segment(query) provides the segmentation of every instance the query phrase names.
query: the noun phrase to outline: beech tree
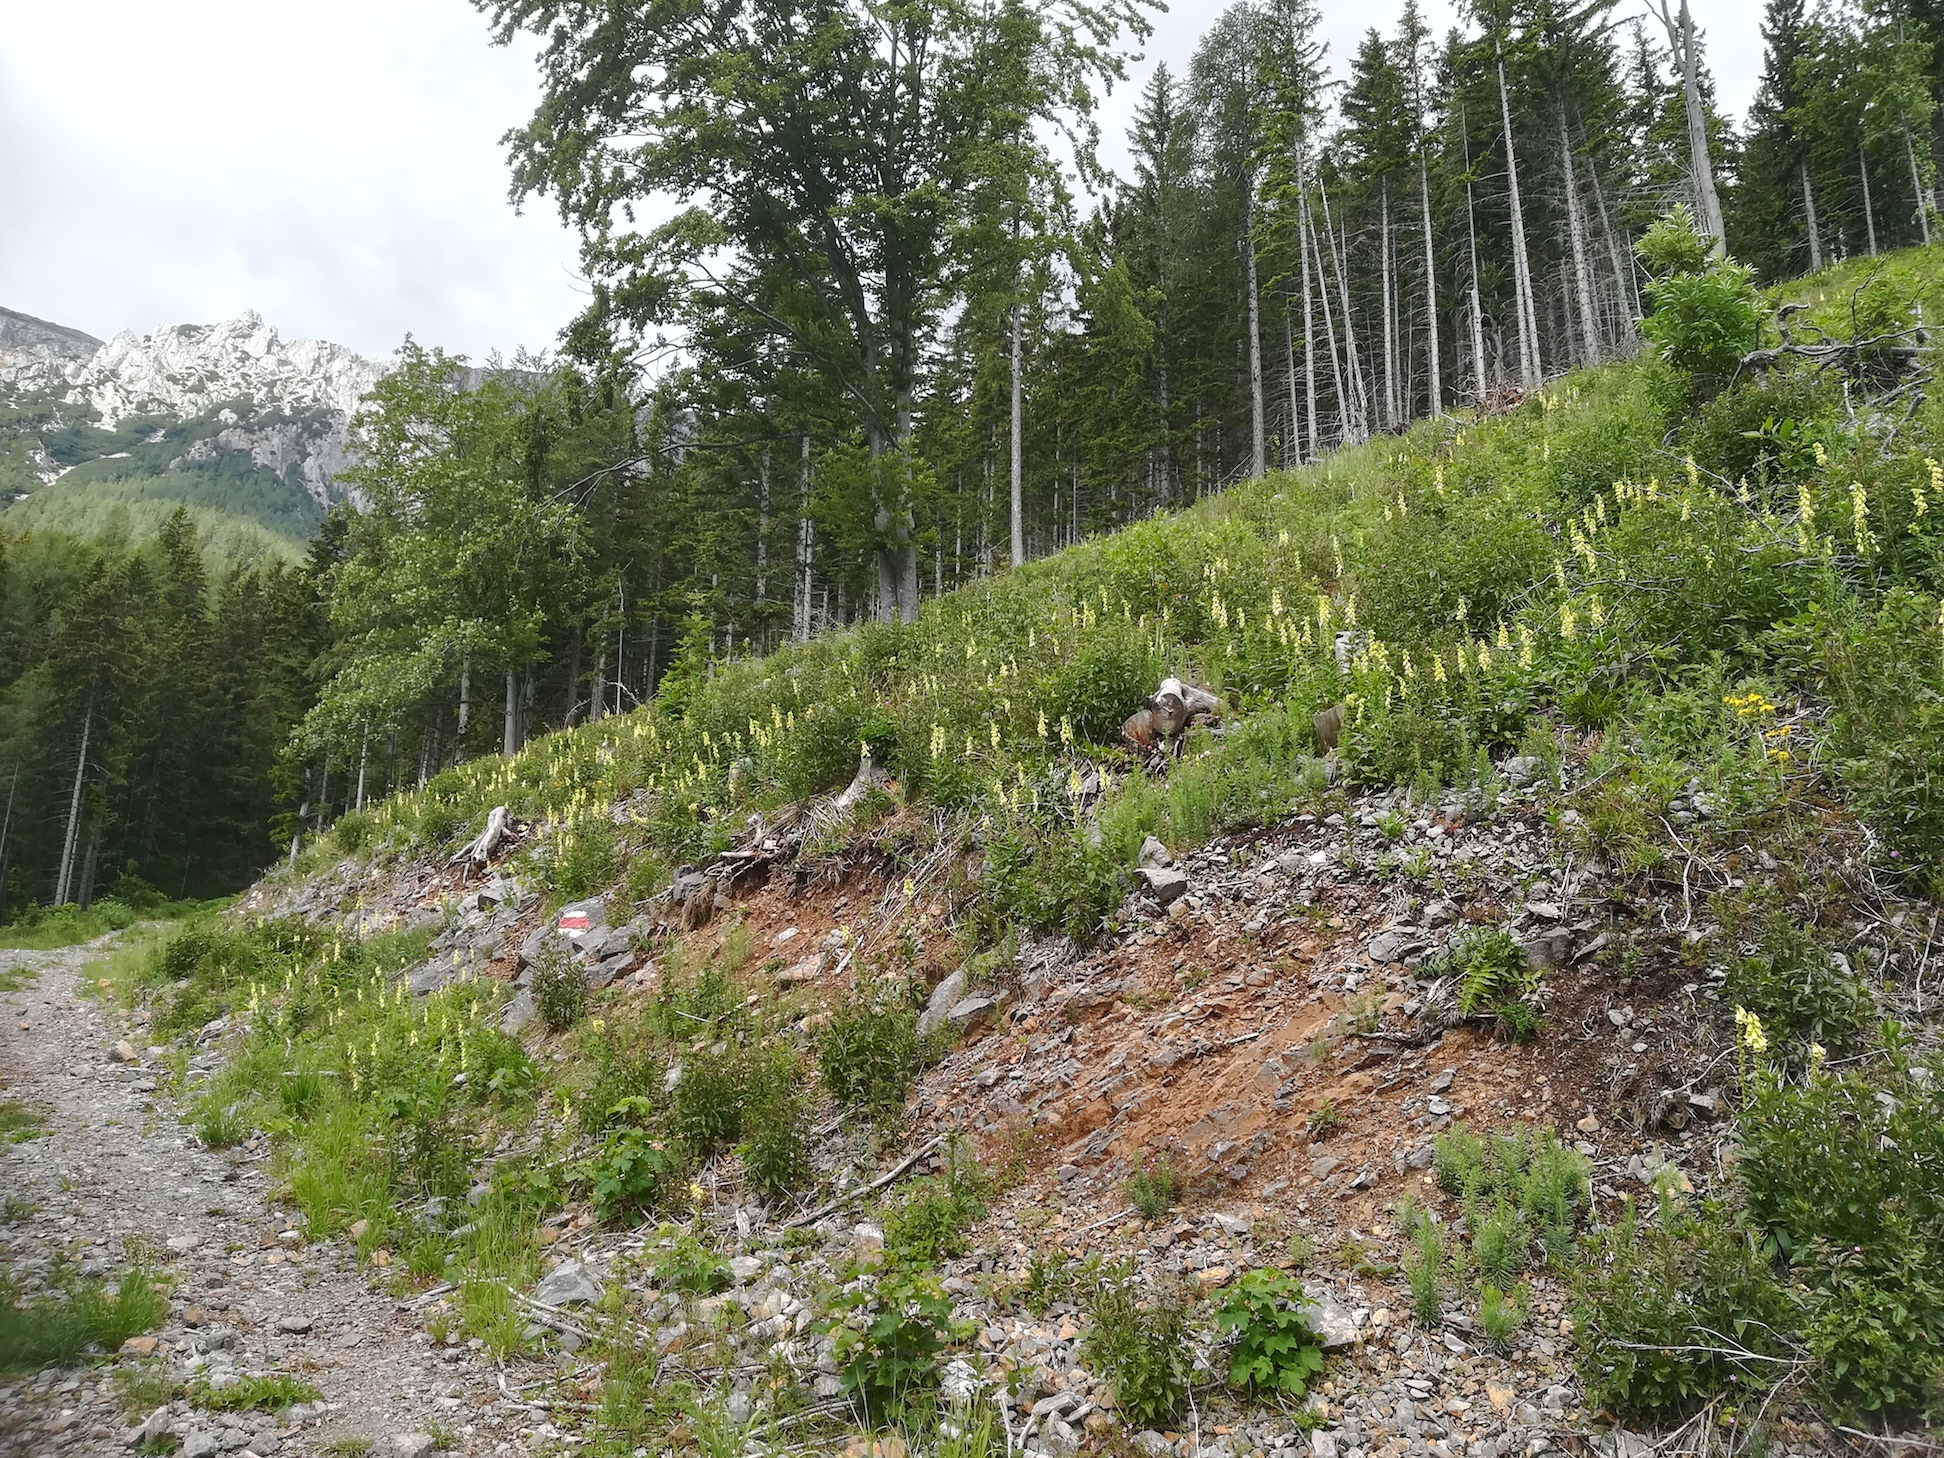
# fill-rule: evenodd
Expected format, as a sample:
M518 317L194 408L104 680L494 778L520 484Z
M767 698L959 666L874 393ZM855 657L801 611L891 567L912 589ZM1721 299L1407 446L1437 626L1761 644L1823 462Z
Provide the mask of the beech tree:
M845 0L697 7L674 0L618 7L577 0L477 0L502 43L527 30L541 41L542 100L530 125L511 135L516 195L549 194L583 237L583 261L596 289L581 333L639 332L726 307L759 316L854 409L873 460L909 451L924 348L954 287L976 260L967 256L968 214L989 154L1018 146L1023 124L1065 127L1083 161L1091 156L1095 89L1120 77L1119 36L1146 32L1134 0L1074 0L1043 6L927 0L891 9ZM908 470L874 471L878 615L910 619L918 608L918 557ZM679 210L659 226L639 227L638 215L671 204Z

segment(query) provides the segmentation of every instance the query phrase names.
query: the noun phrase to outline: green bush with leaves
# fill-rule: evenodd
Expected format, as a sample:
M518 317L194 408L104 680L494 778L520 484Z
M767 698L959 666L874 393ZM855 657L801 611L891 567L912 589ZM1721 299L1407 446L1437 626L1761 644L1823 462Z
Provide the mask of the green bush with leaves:
M1123 1187L1128 1200L1146 1220L1158 1220L1173 1208L1179 1194L1179 1181L1170 1156L1165 1150L1143 1155L1136 1169L1128 1176Z
M1310 1304L1300 1284L1286 1273L1268 1267L1245 1272L1229 1289L1215 1315L1218 1328L1231 1334L1230 1381L1238 1387L1287 1399L1299 1398L1325 1365L1321 1341L1305 1313Z
M948 1148L945 1173L916 1183L896 1205L886 1210L883 1221L887 1252L892 1259L925 1266L964 1251L969 1230L985 1213L986 1178L961 1141L954 1140Z
M863 992L835 1008L819 1039L817 1054L819 1075L826 1089L844 1108L876 1118L901 1110L922 1069L922 1049L917 1030L918 1013L907 997L889 989L880 999Z
M829 1327L833 1335L840 1379L873 1424L895 1417L936 1390L943 1350L959 1335L951 1320L951 1300L933 1273L896 1262L886 1264L874 1280L858 1283L835 1301Z
M1185 1293L1168 1283L1151 1287L1144 1293L1129 1265L1105 1271L1087 1302L1088 1327L1080 1347L1087 1366L1111 1383L1118 1411L1136 1428L1164 1428L1176 1421L1186 1405L1193 1372Z
M801 1060L793 1049L779 1046L765 1049L752 1056L743 1091L741 1151L745 1170L760 1190L773 1195L789 1195L801 1187L811 1178L810 1141L810 1109L803 1087L805 1074Z
M1713 1398L1735 1391L1746 1396L1762 1393L1783 1369L1794 1315L1790 1298L1760 1250L1759 1241L1728 1206L1696 1208L1665 1192L1654 1217L1644 1218L1631 1202L1618 1223L1589 1235L1573 1272L1576 1364L1588 1401L1631 1417L1681 1418Z
M622 1100L616 1111L616 1119L586 1169L594 1204L602 1219L609 1222L638 1216L666 1201L687 1172L688 1164L679 1143L651 1134L655 1111L650 1101L638 1097Z
M731 1273L727 1264L713 1248L689 1232L676 1232L666 1246L656 1254L651 1264L655 1282L660 1288L691 1296L709 1296L727 1289L731 1282Z
M536 1013L549 1031L563 1031L577 1023L584 1014L588 992L586 973L570 943L562 936L549 936L543 940L532 967L530 988Z

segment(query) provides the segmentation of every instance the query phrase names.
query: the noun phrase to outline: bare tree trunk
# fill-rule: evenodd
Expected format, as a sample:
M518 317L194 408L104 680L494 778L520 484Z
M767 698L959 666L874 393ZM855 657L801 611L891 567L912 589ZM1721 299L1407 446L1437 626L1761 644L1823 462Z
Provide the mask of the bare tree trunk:
M1391 221L1388 204L1388 176L1380 180L1380 260L1381 322L1383 334L1383 381L1384 387L1383 416L1385 429L1394 429L1398 422L1398 403L1396 370L1391 255Z
M571 633L561 722L563 727L570 728L577 722L579 703L578 691L584 650L585 624L577 620Z
M1312 293L1310 231L1307 193L1305 189L1299 192L1298 209L1300 266L1304 316L1307 459L1314 462L1319 454L1314 323Z
M1247 197L1242 245L1245 252L1246 270L1249 375L1250 379L1251 435L1250 478L1265 476L1267 468L1265 413L1259 307L1259 292L1254 228L1255 214L1254 176L1252 168L1245 182Z
M1509 90L1501 46L1497 60L1497 75L1503 121L1509 190L1514 269L1515 311L1517 315L1522 384L1528 389L1536 388L1541 378L1533 286L1523 220L1523 211L1509 99Z
M1876 232L1874 224L1873 205L1867 167L1867 159L1863 144L1859 140L1858 147L1859 167L1869 256L1875 257L1878 252Z
M1420 146L1420 188L1428 333L1427 357L1430 413L1435 416L1443 414L1438 304L1435 274L1435 255L1431 207L1428 186L1428 164Z
M1355 423L1355 440L1367 439L1369 418L1368 399L1361 369L1347 280L1347 235L1343 238L1341 249L1325 188L1319 179L1319 198L1323 209L1325 229L1331 239L1331 262L1336 272L1344 329L1344 343Z
M515 670L510 667L505 670L505 690L503 732L503 754L509 758L515 754L518 746L518 684Z
M1694 28L1687 0L1680 0L1678 15L1670 14L1666 0L1653 0L1657 14L1667 31L1674 60L1681 70L1698 223L1703 233L1713 240L1715 254L1725 253L1725 232L1720 202L1713 171L1703 103L1699 85Z
M766 651L767 593L768 542L770 518L770 448L766 445L758 460L759 493L758 508L758 523L755 557L754 608L760 651Z
M19 774L17 764L11 777L9 794L4 817L0 817L0 921L5 919L7 902L7 883L8 849L11 820Z
M814 594L813 583L814 524L811 508L811 438L807 433L801 437L799 511L796 548L796 578L793 602L793 638L800 643L809 641L812 631Z
M1560 152L1575 286L1578 297L1581 341L1584 362L1589 365L1597 364L1601 353L1592 276L1579 200L1565 106L1562 98L1558 104L1558 120L1560 131Z
M1015 567L1023 566L1026 560L1026 549L1023 513L1022 400L1022 366L1023 332L1022 305L1015 301L1011 314L1010 440L1010 562Z
M368 725L361 730L360 754L355 796L355 809L362 813L365 797L366 775L368 759Z
M1282 453L1282 464L1286 468L1301 464L1301 418L1299 413L1297 395L1297 370L1293 345L1293 328L1286 300L1283 313L1286 365L1287 407L1289 426Z
M75 853L78 846L81 806L97 690L91 688L84 712L84 724L72 787L54 900L56 906L69 903Z
M1314 233L1312 228L1311 242L1316 252L1320 301L1329 353L1329 359L1339 415L1338 436L1340 442L1349 442L1351 429L1351 405L1346 391L1326 277L1324 273L1322 250L1315 243Z
M1595 200L1603 232L1605 236L1621 307L1626 316L1629 332L1637 326L1642 315L1636 275L1630 256L1623 251L1618 234L1612 225L1597 167L1590 169Z
M459 699L457 721L457 733L462 741L469 723L471 701L470 688L470 655L465 655L462 659L462 667L459 691Z
M596 723L606 715L607 667L607 638L604 631L600 636L591 690L589 720Z
M1906 154L1909 167L1922 245L1928 247L1931 241L1927 200L1914 150L1914 146L1908 124L1903 129Z
M98 820L90 829L87 851L83 860L75 902L83 912L90 906L95 882L101 836L101 826Z
M1805 157L1799 158L1799 173L1806 219L1811 272L1819 272L1823 266L1822 246L1814 196Z

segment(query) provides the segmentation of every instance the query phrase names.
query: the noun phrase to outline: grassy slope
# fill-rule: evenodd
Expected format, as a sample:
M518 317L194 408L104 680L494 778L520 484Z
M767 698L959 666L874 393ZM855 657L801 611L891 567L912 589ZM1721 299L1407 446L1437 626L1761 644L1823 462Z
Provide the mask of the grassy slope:
M856 631L705 675L684 667L642 712L536 742L512 760L476 761L340 827L303 854L300 876L351 852L415 854L457 843L498 803L542 824L522 868L560 900L607 887L635 896L738 835L748 817L844 784L864 742L894 772L898 797L931 813L924 837L976 836L985 873L965 890L972 943L1020 924L1090 934L1114 911L1144 833L1179 847L1282 814L1301 787L1314 710L1346 700L1345 773L1425 795L1485 778L1508 751L1575 759L1582 787L1569 802L1585 852L1705 934L1681 956L1727 969L1729 996L1762 1018L1766 1046L1742 1049L1744 1173L1736 1200L1597 1237L1582 1271L1582 1370L1592 1395L1634 1414L1685 1412L1715 1393L1771 1380L1784 1359L1843 1406L1910 1413L1944 1344L1940 1095L1905 1046L1933 1037L1919 1019L1879 1037L1870 1018L1899 1004L1898 947L1866 954L1849 929L1935 884L1944 838L1929 771L1944 746L1936 689L1944 484L1932 472L1944 421L1930 405L1888 447L1831 392L1797 380L1727 395L1695 416L1658 366L1640 361L1572 375L1505 416L1437 421L1252 485L928 604L916 626ZM191 978L175 995L184 1027L241 1003L261 1030L202 1105L213 1138L252 1118L288 1136L291 1196L327 1231L360 1210L427 1275L444 1268L445 1244L386 1215L415 1171L360 1162L373 1132L417 1129L435 1158L454 1127L526 1127L561 1075L659 1089L660 1043L628 1074L607 1034L582 1030L565 1074L545 1075L496 1034L476 991L464 986L414 1006L380 990L418 948L266 928L182 949L144 975ZM1221 688L1232 716L1157 784L1112 748L1117 723L1167 671ZM563 1192L538 1179L497 1192L459 1257L483 1274L530 1274L535 1212ZM739 1013L707 979L685 992L666 1024L700 1016L758 1048L800 1008ZM519 1323L490 1279L466 1286L467 1321L498 1342ZM1748 1363L1693 1349L1688 1336L1753 1318ZM592 1091L564 1134L626 1141ZM1746 875L1689 898L1689 871L1713 857ZM1108 781L1092 820L1074 799L1090 766ZM1699 790L1714 813L1675 832L1676 804ZM1870 1055L1837 1075L1810 1045ZM1795 1253L1784 1267L1750 1254L1757 1237ZM454 1061L471 1079L457 1107L443 1075ZM316 1071L357 1068L349 1093Z

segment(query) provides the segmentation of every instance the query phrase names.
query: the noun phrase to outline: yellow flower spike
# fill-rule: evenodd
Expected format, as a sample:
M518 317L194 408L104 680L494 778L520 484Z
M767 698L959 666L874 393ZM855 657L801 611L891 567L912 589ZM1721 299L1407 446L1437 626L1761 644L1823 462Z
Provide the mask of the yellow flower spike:
M1434 681L1441 684L1447 683L1447 675L1441 654L1432 656L1432 668Z
M1278 535L1278 544L1280 547L1287 548L1289 544L1289 535L1287 529L1281 529Z
M1570 640L1575 639L1577 632L1577 625L1571 602L1562 605L1560 616L1560 632L1563 639Z
M1809 1047L1810 1072L1812 1076L1820 1072L1826 1060L1827 1054L1825 1048L1818 1043L1812 1042Z
M995 721L989 720L989 734L992 747L996 750L1000 743L1000 731Z
M1533 666L1534 652L1534 637L1529 626L1522 622L1519 626L1519 661L1521 668L1529 669Z
M1589 618L1596 629L1602 627L1605 621L1605 613L1598 594L1594 593L1590 596L1589 607Z
M1735 1010L1739 1041L1747 1051L1757 1054L1765 1053L1768 1045L1763 1027L1757 1015L1738 1005Z
M1060 738L1064 746L1070 746L1073 740L1074 732L1070 716L1063 714L1060 725Z
M1467 621L1469 608L1466 600L1462 595L1458 601L1454 616L1454 620L1461 624Z
M1509 651L1511 647L1511 642L1507 627L1502 618L1498 625L1496 645L1501 651Z
M1483 640L1479 640L1475 646L1475 654L1478 667L1481 672L1486 672L1490 670L1492 663L1490 648Z
M1565 591L1568 585L1564 567L1561 559L1555 557L1553 565L1553 573L1557 586L1561 591Z
M1826 468L1828 464L1828 458L1827 453L1821 441L1813 442L1812 451L1818 468Z
M1650 476L1646 489L1646 500L1650 502L1658 501L1660 484L1657 476Z
M1467 652L1467 644L1461 639L1455 646L1455 654L1458 672L1462 675L1470 671L1470 664Z
M1317 621L1319 630L1327 630L1331 619L1331 606L1327 596L1319 594L1317 601Z

